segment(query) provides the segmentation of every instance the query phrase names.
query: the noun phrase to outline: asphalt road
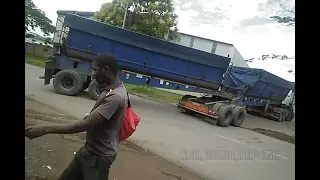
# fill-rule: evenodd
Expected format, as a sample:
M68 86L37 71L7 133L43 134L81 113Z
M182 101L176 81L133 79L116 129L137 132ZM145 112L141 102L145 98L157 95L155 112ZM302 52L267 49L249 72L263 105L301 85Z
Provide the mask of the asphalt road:
M295 134L295 119L292 120L294 121L288 122L289 121L279 122L265 118L252 115L248 114L246 114L246 118L242 125L242 127L249 128L259 128L266 129L283 133L288 135L291 136ZM202 95L199 93L192 93L183 91L167 89L160 89L166 91L175 93L183 95L187 95L188 94L199 97Z
M232 127L223 128L209 124L194 117L179 113L171 105L140 98L135 96L131 96L132 106L142 119L137 130L130 139L134 143L194 172L213 179L222 180L291 180L295 179L295 146L291 144L240 128ZM85 91L76 97L72 97L55 94L52 85L43 86L43 80L37 78L45 73L43 69L26 64L25 68L26 74L25 92L27 96L46 104L77 118L81 118L92 109L94 101L89 99ZM227 160L234 157L239 160Z

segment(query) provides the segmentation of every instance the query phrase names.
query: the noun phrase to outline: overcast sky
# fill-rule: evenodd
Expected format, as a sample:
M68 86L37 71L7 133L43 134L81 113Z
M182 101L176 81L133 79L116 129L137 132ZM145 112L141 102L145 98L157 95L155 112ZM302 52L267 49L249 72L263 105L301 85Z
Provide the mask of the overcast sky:
M295 31L294 27L288 27L280 25L269 20L271 15L282 14L280 3L285 5L290 8L294 6L294 0L174 0L176 13L179 17L179 22L178 27L180 32L202 37L234 44L245 59L253 58L257 58L264 54L273 54L286 55L290 57L295 56ZM43 10L46 14L55 24L57 16L56 10L97 11L103 3L112 1L110 0L33 0L36 6ZM289 70L295 70L295 60L289 60L283 61L270 59L266 61L257 61L252 63L248 63L250 67L257 68L261 68L266 70L290 81L294 81L294 75L286 72Z

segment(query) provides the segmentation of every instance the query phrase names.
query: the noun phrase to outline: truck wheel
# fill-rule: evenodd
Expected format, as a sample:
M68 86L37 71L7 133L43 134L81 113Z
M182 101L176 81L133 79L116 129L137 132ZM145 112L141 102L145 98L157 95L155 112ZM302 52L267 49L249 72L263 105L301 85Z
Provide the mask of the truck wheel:
M92 81L88 81L84 82L83 86L82 91L86 90L89 86L91 82Z
M285 119L285 121L292 121L294 118L294 112L292 111L290 111L288 115Z
M97 100L99 96L101 93L101 91L100 86L96 80L92 80L90 84L89 83L88 91L90 98L94 100Z
M217 124L223 127L226 127L231 123L232 119L232 107L230 106L222 106L219 111L218 113L219 115Z
M245 112L244 108L240 107L241 106L236 106L235 108L234 106L233 113L232 122L230 123L231 125L236 127L240 127L243 122L245 118Z
M218 113L220 109L224 104L221 103L217 103L213 105L212 110L215 114L219 114Z
M239 107L235 105L228 105L232 107L232 109L235 109L235 107Z
M186 95L182 97L182 100L187 101L188 101L192 98L197 98L194 96L190 95Z
M283 121L284 117L282 111L279 116L276 120L276 121L281 122Z
M75 95L82 90L83 84L84 83L80 75L76 71L68 69L66 69L58 72L55 76L53 80L53 87L54 87L56 92L59 94L71 96Z

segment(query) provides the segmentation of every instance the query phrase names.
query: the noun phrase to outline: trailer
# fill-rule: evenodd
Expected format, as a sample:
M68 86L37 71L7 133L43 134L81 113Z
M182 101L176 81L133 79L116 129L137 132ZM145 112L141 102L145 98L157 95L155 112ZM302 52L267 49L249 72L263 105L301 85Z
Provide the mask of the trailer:
M291 121L294 119L295 115L295 108L294 110L295 104L295 91L294 84L292 84L288 94L286 95L283 94L281 99L279 100L274 100L270 99L265 102L262 104L258 105L254 104L248 105L246 107L246 112L253 115L265 117L274 120L281 122L284 121Z
M293 109L295 97L295 84L291 82L287 81L268 72L264 70L260 69L246 69L237 67L232 69L232 73L238 77L246 76L246 81L241 83L247 83L251 87L245 96L244 102L243 102L246 106L246 112L252 114L262 116L269 118L274 119L280 122L285 121L292 121L294 118L294 109Z
M178 108L184 112L194 112L203 115L207 121L225 127L231 125L240 127L245 117L244 97L250 88L234 85L227 79L232 73L234 68L229 66L231 59L229 58L201 51L144 35L90 19L93 14L89 12L63 11L58 11L58 18L53 43L53 55L49 57L45 65L45 73L42 79L44 79L44 85L49 85L52 78L52 83L56 93L64 95L75 96L81 91L88 89L89 94L92 99L97 99L100 93L100 89L98 83L91 78L91 63L98 53L111 53L117 58L120 68L120 79L126 83L141 85L146 85L154 87L210 94L210 97L195 97L188 95L183 97L178 104Z
M295 91L295 83L289 82L266 71L261 69L246 68L240 67L231 67L227 71L224 77L224 81L221 85L220 93L205 97L198 97L187 95L182 98L178 105L185 111L194 112L216 119L221 116L219 113L223 112L221 107L228 106L233 106L233 111L231 125L240 126L244 119L245 112L251 114L274 119L280 122L283 121L292 121L295 115L294 111ZM221 98L221 93L228 94L225 98Z
M295 93L295 83L290 82L275 75L264 70L260 69L247 68L235 67L231 67L225 77L224 83L228 86L237 87L243 89L244 95L242 99L242 106L245 106L246 112L250 114L261 116L276 120L280 122L285 121L292 121L295 115L294 111Z

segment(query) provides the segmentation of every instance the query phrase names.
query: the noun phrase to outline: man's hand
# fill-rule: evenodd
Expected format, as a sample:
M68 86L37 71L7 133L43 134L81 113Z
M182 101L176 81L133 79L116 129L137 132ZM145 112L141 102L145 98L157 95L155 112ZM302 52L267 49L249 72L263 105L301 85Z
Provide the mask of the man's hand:
M46 129L46 127L44 126L30 126L26 128L25 129L25 136L29 138L30 139L31 139L43 136L43 135L47 134Z
M83 121L77 121L73 123L48 126L31 126L26 128L25 131L25 136L26 136L30 139L36 138L42 136L46 134L70 134L82 132L86 131L91 128L102 123L105 119L99 112L95 111L94 111L88 115Z

